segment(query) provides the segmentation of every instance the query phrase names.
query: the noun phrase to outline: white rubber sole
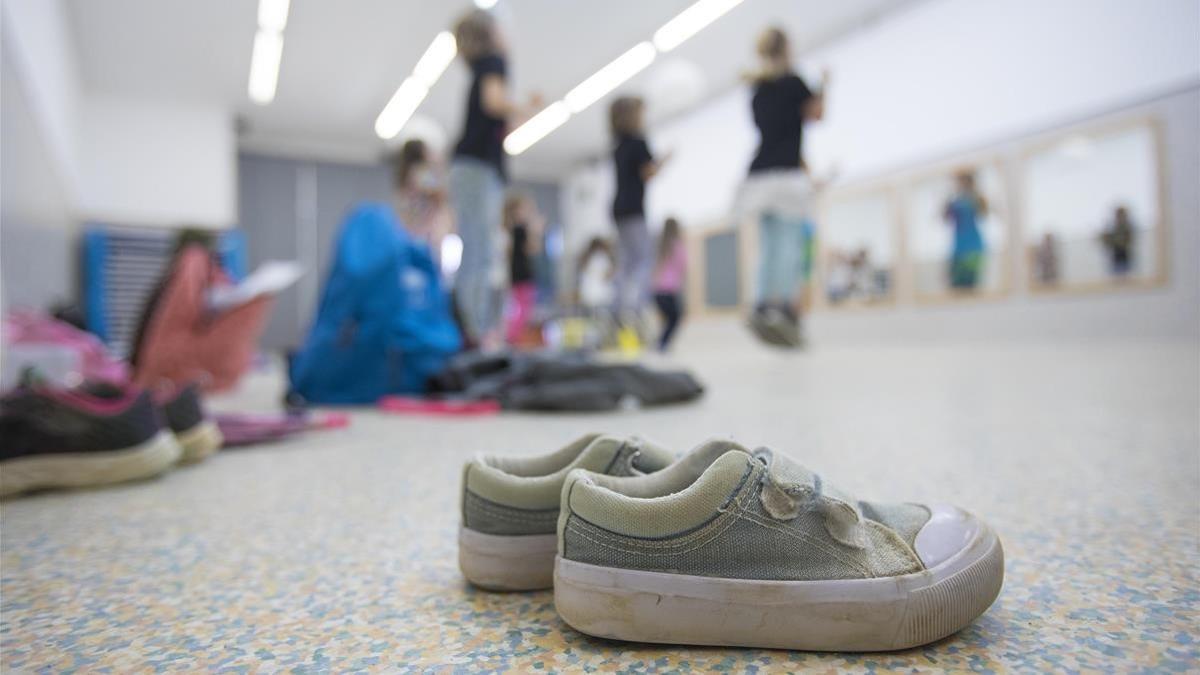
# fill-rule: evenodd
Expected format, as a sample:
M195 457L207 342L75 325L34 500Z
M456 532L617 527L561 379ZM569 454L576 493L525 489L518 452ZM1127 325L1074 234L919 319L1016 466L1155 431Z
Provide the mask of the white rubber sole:
M982 614L997 597L1003 581L1004 559L1000 540L986 525L957 555L923 572L898 577L820 581L767 581L717 578L601 567L557 558L554 581L556 609L565 622L581 632L600 637L639 642L853 652L900 650L926 644L956 633Z
M182 450L180 464L190 464L198 462L216 453L221 447L224 440L219 428L216 423L210 420L205 420L186 431L176 434L176 438Z
M108 452L61 454L17 458L0 463L0 496L9 496L33 490L55 488L75 488L105 485L147 478L161 474L175 464L182 455L182 450L172 433L164 430L145 443L130 448Z
M487 590L508 591L524 591L548 589L553 585L557 539L556 534L507 536L486 534L460 526L459 535L459 565L463 575L471 584Z

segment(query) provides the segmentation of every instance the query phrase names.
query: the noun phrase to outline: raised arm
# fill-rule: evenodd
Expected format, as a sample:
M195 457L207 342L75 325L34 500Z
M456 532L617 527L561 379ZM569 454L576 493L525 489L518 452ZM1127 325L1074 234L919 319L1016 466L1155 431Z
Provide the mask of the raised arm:
M505 78L498 73L484 75L481 81L481 106L486 113L495 118L507 118L514 127L519 125L540 111L542 100L537 94L531 96L529 104L524 106L516 102L509 94Z
M807 121L818 121L824 118L825 106L825 97L827 93L830 80L830 72L826 69L822 74L822 78L819 88L807 99L802 107L801 114L803 119Z

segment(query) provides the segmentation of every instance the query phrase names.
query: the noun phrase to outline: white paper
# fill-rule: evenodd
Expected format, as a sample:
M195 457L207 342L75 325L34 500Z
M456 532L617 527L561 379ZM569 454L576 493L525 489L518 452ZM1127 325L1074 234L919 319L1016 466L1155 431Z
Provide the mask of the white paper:
M276 294L295 283L304 272L303 267L295 261L271 261L265 262L239 284L210 289L208 303L210 308L216 310L225 310L248 302L262 295Z

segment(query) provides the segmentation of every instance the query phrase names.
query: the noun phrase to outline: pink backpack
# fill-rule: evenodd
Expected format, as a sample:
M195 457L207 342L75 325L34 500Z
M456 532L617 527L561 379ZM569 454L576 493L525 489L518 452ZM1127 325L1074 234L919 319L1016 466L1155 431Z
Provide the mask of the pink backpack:
M127 364L111 355L105 346L96 336L37 311L25 309L13 309L5 316L3 322L4 342L9 345L50 345L71 350L78 354L81 372L79 374L83 380L97 380L118 383L128 383L130 376Z
M271 296L260 296L229 309L214 312L206 308L206 295L212 287L229 283L222 270L203 247L194 244L182 250L173 262L159 296L149 311L140 342L135 347L133 379L136 384L152 388L162 379L179 385L199 381L208 393L230 390L249 368L273 302Z

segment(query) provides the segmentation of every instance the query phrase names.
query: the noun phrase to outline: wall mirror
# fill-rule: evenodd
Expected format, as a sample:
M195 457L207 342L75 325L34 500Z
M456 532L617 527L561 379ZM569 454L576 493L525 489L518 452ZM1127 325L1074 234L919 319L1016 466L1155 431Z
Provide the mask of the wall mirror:
M913 286L918 299L927 300L978 297L1000 294L1009 289L1009 252L1011 240L1007 210L1007 195L1002 174L997 166L991 163L971 163L949 168L916 180L908 186L905 200L906 228Z
M1151 124L1141 123L1099 132L1072 132L1028 154L1022 167L1023 207L1027 270L1030 288L1037 291L1105 289L1132 283L1154 283L1165 279L1163 260L1165 233L1162 212L1156 131Z
M822 268L821 295L823 302L832 307L840 307L884 303L893 300L897 265L899 258L896 210L891 192L884 190L831 195L824 209L820 233L822 245Z
M688 250L688 267L685 296L689 312L695 315L725 314L740 312L746 300L747 291L740 278L744 276L743 247L739 230L726 223L684 229Z

